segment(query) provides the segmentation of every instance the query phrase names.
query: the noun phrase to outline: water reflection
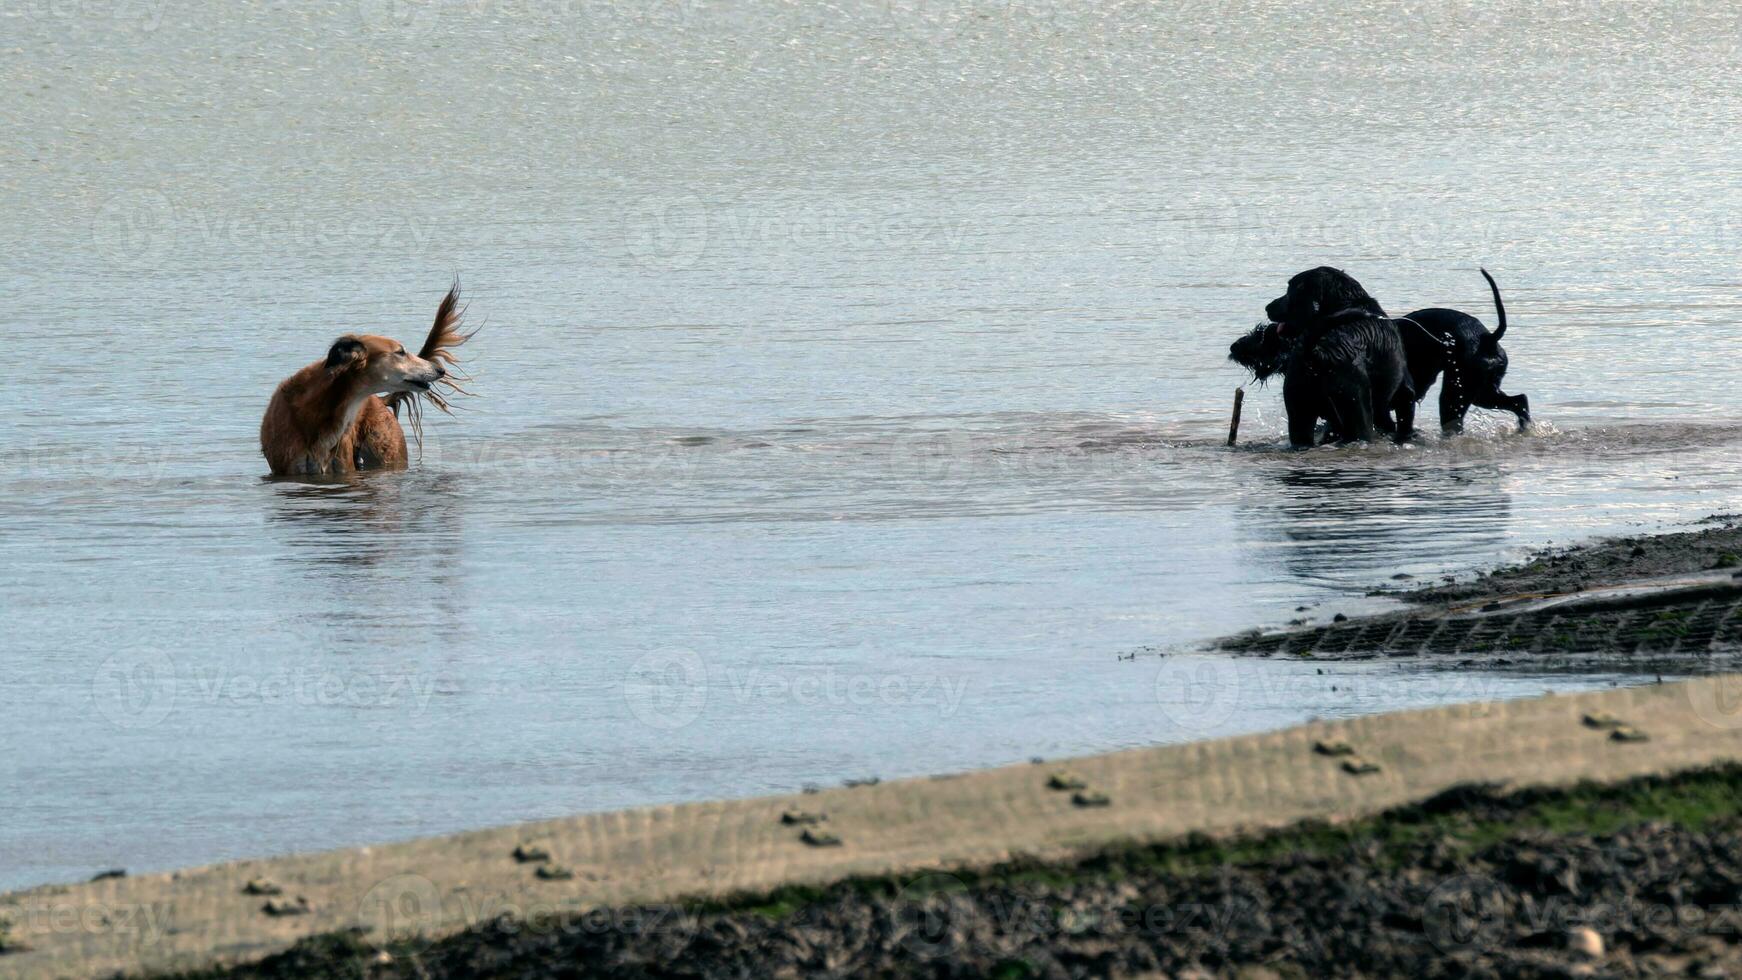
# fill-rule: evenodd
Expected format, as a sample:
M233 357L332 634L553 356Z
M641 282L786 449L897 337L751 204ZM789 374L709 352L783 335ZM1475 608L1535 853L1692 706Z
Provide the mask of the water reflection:
M464 477L452 473L413 471L401 473L369 473L321 481L269 479L262 482L268 496L267 522L283 543L277 550L300 570L287 588L313 590L307 618L342 623L353 633L408 625L452 635L461 630L464 533ZM395 632L390 642L406 642L404 632Z
M1236 519L1263 540L1286 545L1276 550L1290 575L1307 579L1376 581L1395 573L1416 573L1436 569L1459 553L1490 553L1500 545L1510 524L1512 505L1501 466L1484 461L1451 465L1391 465L1351 466L1340 460L1336 464L1289 463L1264 472L1268 492L1245 495L1235 508Z

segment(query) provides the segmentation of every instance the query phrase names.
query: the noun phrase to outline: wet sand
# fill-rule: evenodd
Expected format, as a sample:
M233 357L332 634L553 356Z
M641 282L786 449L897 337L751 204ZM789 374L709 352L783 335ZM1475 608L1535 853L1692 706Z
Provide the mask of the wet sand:
M614 929L527 929L524 923L490 923L434 944L382 945L356 931L319 937L258 964L206 976L282 980L318 975L440 980L477 977L520 980L571 975L639 977L850 976L900 977L1307 976L1735 976L1742 972L1742 767L1731 765L1672 776L1509 793L1468 786L1349 825L1307 822L1267 835L1110 848L1071 862L1014 862L983 870L872 878L679 909L616 910Z
M1720 917L1725 902L1742 908L1736 797L1742 784L1742 677L1720 676L1612 691L1378 715L1251 736L805 794L605 813L389 845L40 888L0 897L0 977L143 975L203 969L211 976L547 976L581 963L591 975L651 975L659 962L676 974L1083 975L1249 971L1562 976L1675 972L1715 976L1739 966L1736 933L1624 922L1602 934L1607 953L1578 952L1587 937L1544 917L1544 908L1583 914L1647 895L1654 911ZM1408 612L1223 641L1235 651L1333 658L1464 651L1500 627L1504 650L1480 656L1591 664L1731 663L1741 585L1728 566L1742 531L1731 519L1690 532L1554 552L1470 581L1406 593ZM1120 919L1134 906L1175 916L1162 926ZM1584 640L1567 650L1554 644L1577 621Z
M905 780L806 794L606 813L372 848L304 855L28 891L0 898L13 951L0 956L0 976L25 978L159 972L256 961L310 937L360 928L372 962L383 946L392 957L438 938L488 926L503 916L534 931L589 935L608 945L661 927L623 909L658 902L673 922L697 900L740 906L777 890L868 877L917 878L939 869L958 876L1018 859L1069 863L1117 844L1259 834L1306 820L1355 821L1477 782L1529 788L1665 774L1742 758L1742 718L1732 704L1736 678L1705 678L1689 682L1366 717L1232 739L1134 750L1058 763L1014 766L945 778ZM1646 737L1636 741L1584 723L1586 717L1619 719ZM647 947L635 946L622 966L628 974L645 969ZM828 817L814 826L784 823L781 815L796 811ZM886 966L893 974L930 969L927 961ZM1321 746L1348 745L1355 755L1324 754Z
M1403 612L1343 619L1277 631L1256 630L1220 640L1216 647L1234 653L1340 660L1422 656L1452 658L1457 664L1490 667L1524 663L1535 669L1659 671L1665 673L1703 673L1737 669L1742 660L1742 526L1732 517L1713 517L1697 530L1653 536L1616 538L1573 548L1539 552L1526 562L1462 581L1413 590L1382 592L1412 606Z

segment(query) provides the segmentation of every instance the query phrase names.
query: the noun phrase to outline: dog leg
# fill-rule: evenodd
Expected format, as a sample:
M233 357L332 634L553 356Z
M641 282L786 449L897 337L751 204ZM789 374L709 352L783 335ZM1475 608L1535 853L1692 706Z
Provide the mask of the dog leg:
M1482 394L1473 399L1473 404L1482 408L1510 412L1516 416L1519 431L1524 431L1528 429L1530 421L1528 398L1523 395L1509 396L1497 388L1490 392Z
M1315 442L1315 434L1322 404L1321 396L1309 382L1296 380L1294 375L1285 378L1283 393L1285 409L1288 417L1288 427L1290 443L1295 448L1311 448Z
M1416 401L1413 391L1405 388L1399 390L1393 399L1392 407L1398 417L1394 439L1399 445L1412 439L1415 421Z
M1448 376L1441 389L1439 400L1439 412L1442 434L1457 434L1463 431L1464 419L1471 402L1464 396L1461 385L1455 384L1453 378Z

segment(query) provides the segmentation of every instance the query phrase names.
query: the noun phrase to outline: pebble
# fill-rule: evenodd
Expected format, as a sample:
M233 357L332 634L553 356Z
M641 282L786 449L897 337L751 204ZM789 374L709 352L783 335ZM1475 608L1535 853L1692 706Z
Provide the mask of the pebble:
M288 900L270 899L260 908L264 913L273 917L284 917L308 914L312 908L308 898L301 896Z
M1591 928L1583 927L1571 930L1568 937L1568 948L1573 952L1591 959L1601 958L1604 954L1605 946L1601 935Z
M519 863L540 863L549 861L552 857L547 850L540 846L528 843L522 843L516 847L512 853L514 860Z

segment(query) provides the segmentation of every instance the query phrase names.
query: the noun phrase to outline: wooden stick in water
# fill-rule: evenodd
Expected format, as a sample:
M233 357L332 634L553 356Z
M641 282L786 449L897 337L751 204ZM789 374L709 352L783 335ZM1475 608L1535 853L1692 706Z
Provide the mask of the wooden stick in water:
M1241 416L1241 412L1244 394L1244 389L1241 387L1236 389L1234 399L1233 408L1227 443L1227 446L1232 447L1236 445Z

